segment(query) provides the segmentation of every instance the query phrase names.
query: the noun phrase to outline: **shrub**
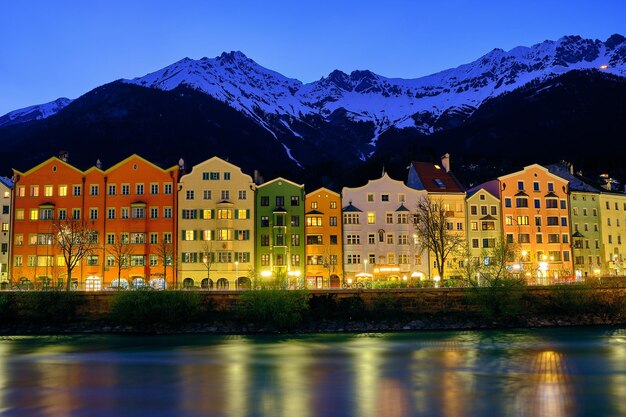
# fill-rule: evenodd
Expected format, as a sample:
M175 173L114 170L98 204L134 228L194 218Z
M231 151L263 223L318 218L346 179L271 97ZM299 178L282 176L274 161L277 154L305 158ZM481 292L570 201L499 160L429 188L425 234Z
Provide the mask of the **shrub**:
M359 296L349 297L340 299L338 303L337 309L339 314L341 318L351 320L359 320L363 319L367 317L367 310L364 300Z
M259 290L247 291L241 294L237 308L237 317L244 322L250 322L275 329L280 330L287 330L295 328L303 322L304 315L309 308L308 299L309 295L306 290L261 289Z
M15 315L15 298L12 293L2 292L4 293L0 293L0 324L8 324L14 319Z
M208 308L203 303L199 293L191 291L162 291L138 290L119 292L114 295L111 305L109 316L113 323L140 326L154 327L160 325L171 325L188 322L199 321Z
M403 315L399 297L394 293L385 292L385 293L378 294L374 301L371 312L374 319L389 319L393 320L401 318Z
M503 278L491 282L489 286L475 287L470 288L468 294L468 301L475 306L479 315L483 318L488 320L506 323L515 318L523 310L523 300L525 284L523 280L510 278Z
M76 313L81 299L78 294L61 290L51 290L49 291L34 291L21 293L17 295L19 305L15 306L17 309L17 319L28 321L40 324L57 324L73 322L77 320Z
M591 302L590 294L586 285L582 284L571 284L567 285L557 285L550 288L549 292L550 298L549 309L550 309L549 313L554 313L566 315L580 315L590 312Z
M587 314L595 314L617 316L626 314L626 302L624 292L616 288L612 289L599 289L595 283L576 283L574 284L553 286L550 290L550 296L549 313L555 313L563 315L579 316Z
M309 298L309 313L308 315L311 320L320 320L329 319L335 316L338 308L336 298L336 294L328 294L324 295L315 295Z

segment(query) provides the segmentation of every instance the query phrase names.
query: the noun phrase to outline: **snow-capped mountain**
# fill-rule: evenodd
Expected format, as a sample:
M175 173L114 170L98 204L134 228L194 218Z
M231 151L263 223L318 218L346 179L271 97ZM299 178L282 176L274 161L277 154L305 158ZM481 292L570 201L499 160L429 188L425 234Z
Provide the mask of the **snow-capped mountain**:
M0 117L0 127L7 125L27 122L33 120L39 120L47 118L57 113L74 100L62 97L51 102L32 106L12 111Z
M548 41L529 47L520 46L508 51L495 49L474 62L417 79L386 78L368 71L353 71L350 75L337 70L318 81L306 84L260 66L240 52L225 53L213 59L205 58L194 60L187 58L160 70L126 82L146 87L171 90L182 84L204 92L253 118L268 130L275 131L271 121L277 118L298 138L299 134L293 123L308 115L317 115L326 118L342 107L353 121L374 122L373 144L380 133L392 126L399 128L414 127L427 134L434 130L437 119L442 115L457 112L468 115L487 99L515 89L535 80L542 80L576 69L595 69L626 77L626 38L615 34L605 41L585 39L578 36L567 36L555 41Z
M549 82L574 70L595 69L580 76L593 78L597 75L622 79L626 76L626 37L614 35L605 41L585 39L578 36L569 36L527 47L517 47L509 51L495 49L473 62L417 79L388 78L365 70L348 73L336 70L317 81L306 84L261 66L240 52L224 53L215 58L184 59L160 70L132 80L120 80L99 87L75 100L69 109L63 110L71 100L61 99L47 104L14 111L0 118L0 128L13 124L33 122L49 133L48 126L68 126L65 122L95 124L114 119L115 123L94 127L108 134L106 140L119 139L121 132L113 129L122 118L124 130L137 124L137 135L146 130L140 126L172 122L167 128L177 132L186 119L168 107L178 102L188 102L188 111L198 112L195 129L202 140L210 140L199 129L222 129L226 124L234 129L211 138L213 147L226 136L233 138L249 135L253 128L233 133L243 122L234 119L241 118L251 125L270 139L273 143L264 145L274 153L283 151L290 164L303 168L314 166L322 161L334 161L338 156L369 162L391 146L385 132L393 136L397 128L402 135L415 138L436 133L435 137L463 124L478 114L487 102L519 88L542 83L547 89L556 88ZM171 132L163 127L144 140L159 141L155 136ZM142 106L135 105L148 97L159 102L143 102ZM11 131L9 137L21 138L20 133ZM55 112L59 115L44 122L36 120L51 117ZM154 115L142 111L146 108L154 109ZM567 106L568 102L559 102L558 106Z

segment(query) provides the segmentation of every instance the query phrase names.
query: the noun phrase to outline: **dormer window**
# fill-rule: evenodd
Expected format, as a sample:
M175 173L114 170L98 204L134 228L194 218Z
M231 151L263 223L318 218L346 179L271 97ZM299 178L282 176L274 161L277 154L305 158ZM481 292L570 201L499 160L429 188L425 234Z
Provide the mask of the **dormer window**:
M438 179L435 179L433 180L439 188L443 189L447 188L446 187L442 180Z

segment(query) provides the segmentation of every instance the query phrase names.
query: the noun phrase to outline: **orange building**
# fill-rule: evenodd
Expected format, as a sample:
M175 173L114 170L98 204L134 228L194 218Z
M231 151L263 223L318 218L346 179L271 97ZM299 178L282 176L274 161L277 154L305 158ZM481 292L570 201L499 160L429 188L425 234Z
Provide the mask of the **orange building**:
M306 195L305 206L306 264L306 286L311 289L322 288L340 288L342 274L342 246L341 195L325 188L321 188Z
M177 198L175 185L178 179L178 167L162 169L135 154L104 171L98 166L82 171L68 163L65 154L61 158L53 157L25 172L14 171L14 195L12 257L12 283L28 287L58 285L66 281L66 266L60 248L54 244L53 228L55 223L73 219L80 220L86 229L93 231L94 249L72 272L72 286L79 289L98 290L109 286L121 275L121 279L114 284L124 287L130 285L141 286L149 283L154 286L163 285L164 274L168 286L176 285L174 262L175 258L176 208Z
M573 268L571 254L570 223L568 204L568 182L539 165L533 164L520 171L499 177L500 186L504 237L507 242L517 244L519 258L514 261L520 268L523 275L530 280L545 284L550 279L573 275Z

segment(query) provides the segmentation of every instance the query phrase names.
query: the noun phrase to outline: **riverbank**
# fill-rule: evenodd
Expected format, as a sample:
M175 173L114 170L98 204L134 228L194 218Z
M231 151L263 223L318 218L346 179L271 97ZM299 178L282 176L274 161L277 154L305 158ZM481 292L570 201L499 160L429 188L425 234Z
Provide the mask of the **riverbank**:
M0 293L0 335L92 333L158 334L189 333L224 334L329 333L407 332L425 330L454 330L583 326L626 324L626 287L568 286L553 287L421 289L289 291L271 290L214 292L179 291L137 291L114 293L40 292Z
M157 325L147 326L117 325L100 321L49 325L26 323L15 323L0 327L0 335L51 335L74 334L149 334L153 335L180 334L250 335L257 334L285 334L390 333L447 330L482 330L491 329L580 327L626 325L626 320L622 317L604 317L592 315L574 318L564 316L547 318L527 317L505 323L484 321L479 317L426 317L403 320L328 320L311 323L303 323L297 327L289 329L279 329L261 324L228 322L192 323L173 325Z

